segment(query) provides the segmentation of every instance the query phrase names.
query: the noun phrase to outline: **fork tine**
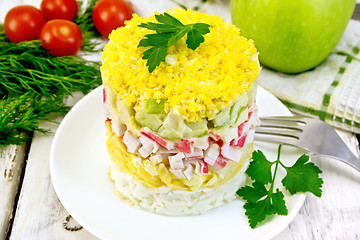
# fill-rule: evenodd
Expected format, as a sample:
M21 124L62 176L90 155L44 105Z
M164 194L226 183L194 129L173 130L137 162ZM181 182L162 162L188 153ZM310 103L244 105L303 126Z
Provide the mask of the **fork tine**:
M256 132L259 133L265 134L282 136L287 137L291 137L296 139L299 140L300 136L303 131L303 127L306 125L306 121L305 121L300 117L283 117L279 116L277 117L265 117L261 118L261 123L259 124L261 125L256 128Z
M276 129L281 130L281 129L290 131L291 130L295 132L299 132L299 133L303 132L303 129L299 127L296 125L292 126L292 125L290 126L286 124L287 125L283 124L285 125L281 125L278 123L268 124L261 122L260 126L258 127L267 128L269 129L268 131L271 129L269 128L274 129Z
M285 137L296 139L298 140L302 131L297 129L296 130L279 127L268 127L260 125L256 128L255 132L258 134L273 135Z
M278 120L280 119L287 120L300 121L305 122L307 118L308 119L310 118L306 117L300 116L299 115L297 116L260 116L260 118L265 119L271 119Z
M305 125L307 123L300 117L286 117L278 116L274 117L260 117L261 123L256 129L255 140L259 141L286 144L295 145L300 138L300 134L304 131L303 130L301 125Z
M260 117L261 122L264 123L271 123L282 124L280 123L287 124L304 125L307 123L305 118L300 116L275 116L271 117Z
M265 134L256 132L255 137L255 141L266 142L274 143L291 145L295 145L296 147L296 139L283 136L277 136L269 134Z

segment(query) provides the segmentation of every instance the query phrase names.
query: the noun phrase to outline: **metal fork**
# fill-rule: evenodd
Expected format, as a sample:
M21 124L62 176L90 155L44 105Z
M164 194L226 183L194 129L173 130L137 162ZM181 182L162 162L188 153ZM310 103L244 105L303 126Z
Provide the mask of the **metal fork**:
M360 161L350 150L331 126L324 122L317 119L295 116L291 117L285 116L279 116L277 117L260 117L261 123L256 129L255 140L260 141L278 143L296 146L316 155L324 155L338 159L346 163L360 172Z

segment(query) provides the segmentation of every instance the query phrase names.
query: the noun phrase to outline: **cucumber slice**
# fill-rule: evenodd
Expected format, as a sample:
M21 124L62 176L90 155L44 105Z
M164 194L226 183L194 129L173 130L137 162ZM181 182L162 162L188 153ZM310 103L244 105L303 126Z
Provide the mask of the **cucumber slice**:
M248 103L249 105L253 104L256 98L257 91L258 85L257 81L254 81L252 85L251 89L248 94Z
M230 111L231 107L228 107L222 110L216 115L215 119L212 120L215 127L221 127L227 125L228 125L230 118Z
M244 109L244 106L247 106L248 100L247 94L242 94L231 107L230 112L230 116L229 125L231 125L235 123L237 121L238 117L243 109Z
M186 128L186 126L184 122L184 119L178 114L173 113L169 113L166 117L161 127L159 128L158 133L161 137L163 137L167 139L179 139L183 138L184 132Z
M239 112L239 116L238 114L236 121L234 125L237 126L239 125L248 119L248 109L247 105L243 107L242 107Z
M184 135L184 137L200 137L205 136L208 132L207 121L204 119L203 118L201 122L185 122L185 123L187 127L185 130Z
M121 122L128 123L130 123L131 116L135 115L134 114L134 112L132 108L127 108L122 100L116 100L116 108Z
M163 114L164 112L164 106L165 100L163 99L158 100L156 99L147 99L145 103L145 110L147 114Z
M215 128L218 129L222 127L232 125L237 122L238 119L241 112L246 107L248 102L248 98L247 94L243 94L230 106L220 111L212 121L214 125Z
M159 129L163 122L164 116L163 114L148 114L143 110L140 111L135 113L135 122L139 125L143 127L147 127L154 131L156 131Z

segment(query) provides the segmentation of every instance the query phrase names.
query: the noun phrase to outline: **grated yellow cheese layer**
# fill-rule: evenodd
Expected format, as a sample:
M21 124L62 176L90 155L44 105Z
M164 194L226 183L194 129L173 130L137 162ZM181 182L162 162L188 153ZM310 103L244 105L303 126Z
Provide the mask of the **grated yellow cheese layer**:
M249 156L242 157L238 163L234 162L230 162L227 164L232 164L230 173L222 179L217 173L209 171L209 174L200 176L195 174L190 180L186 179L179 179L169 171L167 166L163 163L157 164L149 160L127 152L126 146L123 143L121 138L115 135L112 131L110 122L106 122L107 136L106 144L110 158L121 170L126 172L136 180L140 182L145 186L154 189L165 186L174 190L181 190L196 191L204 187L208 187L215 188L225 183L240 171L245 163L245 160L249 158L252 153L252 148L249 152Z
M189 10L185 11L178 8L166 11L184 24L201 22L211 24L210 33L204 35L205 40L195 51L186 47L186 36L173 46L169 47L166 58L166 62L162 62L150 75L146 66L146 60L142 59L143 52L150 47L143 47L137 48L140 40L147 34L154 34L154 31L138 27L141 22L157 22L154 16L148 18L140 17L134 14L132 19L126 22L125 26L114 30L109 37L110 41L104 48L102 55L102 62L101 71L104 85L110 85L128 107L133 107L147 99L166 99L165 109L167 113L171 108L178 111L188 121L198 121L202 118L211 116L221 109L226 107L238 96L249 90L254 80L258 75L260 70L257 58L257 51L252 41L240 36L240 30L234 26L218 17Z

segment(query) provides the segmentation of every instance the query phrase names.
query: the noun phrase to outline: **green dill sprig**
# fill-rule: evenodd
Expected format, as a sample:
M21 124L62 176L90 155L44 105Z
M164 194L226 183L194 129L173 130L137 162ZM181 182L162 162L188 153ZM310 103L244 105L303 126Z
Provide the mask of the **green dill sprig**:
M254 181L251 186L244 186L237 191L237 195L243 198L247 202L244 204L245 214L248 218L249 222L251 228L255 228L257 224L265 220L266 216L275 214L282 215L287 215L288 211L286 205L283 192L278 188L275 189L275 179L280 166L285 169L286 175L281 182L284 187L292 195L301 192L310 192L320 198L322 194L321 186L322 188L323 180L318 176L322 171L313 163L309 161L309 156L304 154L298 159L294 165L289 167L283 164L280 160L281 145L279 145L277 159L273 162L267 160L264 154L260 150L254 151L252 160L246 172L247 175ZM271 169L275 163L275 168L273 172Z
M77 1L79 8L79 12L77 16L74 21L79 27L81 31L83 36L83 40L82 51L90 53L99 51L99 42L94 39L101 36L101 35L97 30L93 23L92 18L92 12L94 7L98 0L90 0L87 4L85 10L82 10L81 7L83 5L83 1Z
M151 47L145 51L144 51L142 59L147 60L146 66L147 66L150 73L158 66L159 66L161 62L165 62L165 59L168 48L178 42L182 38L187 35L186 43L188 48L195 50L206 39L202 36L210 32L209 28L211 27L210 25L203 23L185 24L187 25L182 24L179 20L167 13L162 14L156 14L155 17L158 23L151 23L153 22L143 23L137 25L142 28L146 28L150 30L153 30L157 33L153 34L147 34L144 39L139 42L138 47Z
M192 7L191 6L191 9L195 11L199 11L202 6L209 1L207 0L203 0L199 1L199 3L193 2L197 4L196 5ZM179 6L181 8L185 10L186 10L190 9L190 7L187 6L181 3L176 0L170 0Z
M12 43L4 44L0 44L0 97L12 95L20 95L29 92L40 94L44 97L48 97L54 94L61 93L71 94L72 92L79 91L86 93L90 90L101 84L101 79L99 69L100 63L85 60L77 56L56 57L46 53L46 51L42 49L40 41L30 41L17 44Z
M98 1L99 0L90 0L87 4L86 8L84 10L82 9L81 8L84 3L83 1L77 1L79 8L79 12L77 16L74 21L79 27L83 34L85 33L92 37L94 37L101 36L99 32L96 29L93 23L92 18L92 12L94 7Z
M13 144L18 144L28 140L30 135L24 133L30 133L35 131L46 132L46 130L38 128L38 123L42 120L46 120L50 114L54 112L63 113L69 109L63 105L63 97L78 91L85 94L102 83L99 68L101 63L97 62L87 61L77 56L56 57L48 54L41 46L40 41L30 41L17 44L0 42L0 114L1 118L0 123L0 145Z
M2 100L0 100L0 145L15 144L19 144L26 141L30 138L33 131L46 132L48 131L45 129L41 129L38 127L38 123L43 120L51 120L48 118L51 113L66 113L69 109L69 107L65 106L63 102L63 95L53 95L46 99L40 95L30 92L19 96L12 96Z
M0 44L4 43L5 41L6 43L10 42L6 36L4 28L4 25L2 24L0 24Z

